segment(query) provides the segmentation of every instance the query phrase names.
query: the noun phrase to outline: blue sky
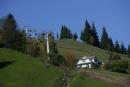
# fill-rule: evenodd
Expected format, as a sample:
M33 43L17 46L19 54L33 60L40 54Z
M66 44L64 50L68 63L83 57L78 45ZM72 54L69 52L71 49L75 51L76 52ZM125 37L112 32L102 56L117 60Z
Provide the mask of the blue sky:
M90 23L94 22L97 28L97 31L100 37L101 36L102 28L104 26L105 26L108 32L109 36L113 38L113 40L117 40L120 42L125 42L123 43L127 46L129 43L130 45L130 9L130 0L0 0L0 17L6 16L8 13L12 13L15 17L16 20L20 27L26 26L30 26L37 29L37 31L52 31L55 33L60 32L60 29L62 25L65 25L69 27L72 31L72 32L76 32L79 34L84 27L84 23L87 18Z

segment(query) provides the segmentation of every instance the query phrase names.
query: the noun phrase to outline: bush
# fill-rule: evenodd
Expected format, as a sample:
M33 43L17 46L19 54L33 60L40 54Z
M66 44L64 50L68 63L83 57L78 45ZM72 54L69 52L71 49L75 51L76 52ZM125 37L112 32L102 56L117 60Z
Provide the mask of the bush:
M77 60L76 57L73 53L69 52L68 51L65 55L66 65L69 67L73 68L76 64Z
M110 69L111 68L111 64L110 63L106 63L103 67L105 69Z
M58 66L59 66L63 65L64 67L65 63L65 59L64 56L60 55L57 55L54 59L53 57L54 61L53 59L53 65Z
M118 55L116 54L112 54L112 52L109 57L109 61L116 60L120 60L122 58Z
M130 74L130 63L128 67L127 73Z
M129 66L128 61L120 60L116 61L112 61L111 63L106 63L103 68L106 69L107 69L114 72L125 73L129 72L130 74L130 69L128 69L128 64Z
M120 61L113 61L110 66L110 70L115 72L126 73L127 73L128 67L128 61L118 60Z
M35 57L41 56L40 55L40 47L36 45L32 50L31 55Z

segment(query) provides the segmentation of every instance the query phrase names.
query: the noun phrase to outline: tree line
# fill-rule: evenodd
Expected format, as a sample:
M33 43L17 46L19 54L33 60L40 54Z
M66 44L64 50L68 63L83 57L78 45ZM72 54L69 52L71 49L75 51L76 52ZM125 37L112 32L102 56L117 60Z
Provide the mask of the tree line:
M49 64L57 66L67 66L71 67L75 66L76 59L75 58L72 53L67 53L66 55L68 56L64 56L60 54L59 54L56 42L55 41L54 34L52 32L48 32L49 50L50 51L48 55L47 50L47 45L46 40L47 42L46 33L47 32L42 32L38 33L34 31L31 29L23 29L19 28L15 19L13 15L12 14L8 14L8 15L2 19L2 24L0 18L0 48L6 48L15 50L20 51L29 55L40 58L40 59L43 63L48 65ZM64 35L62 38L66 37L72 39L73 34L69 31L68 33L68 29L64 26L63 25L63 30L65 29L67 35L69 34L69 36ZM76 40L76 36L74 34L74 38L75 37Z
M12 14L8 14L4 19L2 22L2 26L1 26L0 27L0 48L7 48L12 49L23 52L35 57L40 57L42 62L50 63L54 65L59 65L64 64L67 66L72 66L74 65L76 61L73 53L67 53L66 56L60 55L58 51L56 42L55 41L54 34L52 33L49 34L50 50L50 54L47 54L46 49L47 51L46 43L46 39L45 32L39 32L41 33L33 32L30 30L27 31L27 32L24 30L19 28L15 19L13 15ZM128 47L128 51L125 47L123 43L121 43L121 46L117 40L114 45L112 38L109 37L105 27L103 27L101 42L99 39L98 34L96 30L95 24L93 22L91 26L87 20L85 23L84 31L81 31L80 39L84 42L91 45L107 50L120 53L125 54L127 53L130 58L130 44ZM76 33L72 33L70 29L66 26L64 24L61 28L61 33L59 34L61 35L57 34L57 38L62 39L70 39L77 40L78 36ZM1 24L0 22L0 26Z
M111 37L110 38L105 27L102 28L102 32L101 39L100 41L98 34L96 30L95 24L94 23L90 24L86 19L84 29L82 30L80 36L80 40L90 45L91 45L107 50L114 52L120 53L123 54L128 54L128 57L130 57L130 46L129 44L128 48L125 47L123 41L121 44L116 40L114 43ZM72 39L77 40L78 38L78 36L75 31L74 35L69 28L67 26L63 25L61 28L60 37L60 39Z

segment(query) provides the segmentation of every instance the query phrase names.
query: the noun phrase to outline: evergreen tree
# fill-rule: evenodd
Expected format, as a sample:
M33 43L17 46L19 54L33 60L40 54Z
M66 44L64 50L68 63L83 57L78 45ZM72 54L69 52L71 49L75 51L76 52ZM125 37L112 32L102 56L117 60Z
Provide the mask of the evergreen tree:
M84 41L84 33L85 32L81 31L80 38L80 40Z
M84 42L88 43L89 44L90 44L91 32L91 27L87 20L86 19L85 25L84 32L83 36L84 34Z
M119 53L120 51L120 46L117 40L116 39L115 46L115 52Z
M66 32L65 29L66 31L65 26L62 26L61 28L60 39L62 39L68 36L66 36Z
M60 39L66 39L64 38L72 39L73 38L73 34L71 32L69 28L68 29L65 25L63 26L62 26L61 30Z
M68 28L67 32L68 30L68 36L67 34L68 38L69 39L73 39L73 34L72 33Z
M3 18L0 18L0 30L1 30L5 20L4 16Z
M76 40L77 40L78 37L76 33L74 33L73 39Z
M120 52L123 54L126 54L126 47L125 49L124 45L122 41L120 48Z
M3 23L2 37L3 43L5 46L6 47L11 47L8 45L13 45L10 43L13 43L15 39L16 27L16 22L12 14L9 14L6 19L4 25Z
M103 27L102 35L101 40L101 48L106 49L108 49L108 35L105 27Z
M92 33L90 41L92 41L92 45L99 47L100 47L100 44L99 39L97 33L96 28L93 22L92 25L92 30L91 31Z
M114 46L113 42L111 38L109 38L108 41L108 47L109 51L114 51Z
M2 28L3 29L2 32L2 43L3 43L5 47L18 50L23 51L25 50L26 46L26 35L24 31L21 31L17 29L17 24L15 19L13 15L11 14L9 14L5 20L5 21Z
M129 58L130 58L130 45L128 45L128 49L127 53Z
M57 31L57 39L59 39L59 35Z

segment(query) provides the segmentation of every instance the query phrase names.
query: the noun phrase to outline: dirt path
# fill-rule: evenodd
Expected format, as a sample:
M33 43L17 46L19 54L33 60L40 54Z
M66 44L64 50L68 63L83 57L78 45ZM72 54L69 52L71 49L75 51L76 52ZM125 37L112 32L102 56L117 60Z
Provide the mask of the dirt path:
M69 84L71 76L71 71L67 70L64 70L64 74L56 80L56 82L54 86L55 87L69 87Z
M130 80L127 78L125 78L113 76L108 75L110 76L106 75L105 75L101 73L95 72L84 70L83 70L79 72L81 73L81 74L90 78L98 80L101 80L113 83L119 85L123 86L124 87L130 87Z

